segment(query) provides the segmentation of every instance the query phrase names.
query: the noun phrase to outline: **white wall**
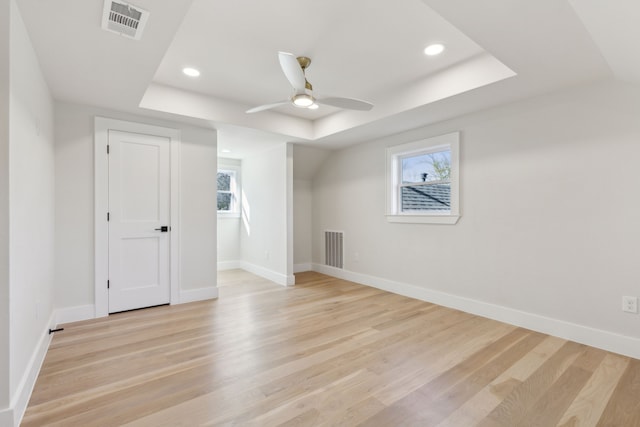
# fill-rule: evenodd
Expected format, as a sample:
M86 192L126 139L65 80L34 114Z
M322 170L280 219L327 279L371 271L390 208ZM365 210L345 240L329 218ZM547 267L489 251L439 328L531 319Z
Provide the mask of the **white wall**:
M217 210L216 196L217 176L217 144L215 131L201 128L183 126L180 126L181 134L181 164L180 213L181 232L180 239L181 258L180 275L180 286L182 290L191 290L208 288L217 286L217 270L216 266L217 252L216 214Z
M285 255L286 277L286 285L294 285L295 281L293 257L294 249L294 209L293 186L293 143L287 143L285 149L285 231L285 246L286 250Z
M55 227L56 233L55 274L56 288L55 303L56 307L71 307L94 303L94 223L93 219L94 189L93 142L93 118L89 112L85 112L83 107L57 102L55 106L55 155L56 171L55 186L56 202Z
M312 257L312 188L310 180L293 180L293 187L294 237L294 272L307 271L311 269Z
M608 82L518 103L352 147L333 154L313 180L313 261L323 264L323 229L345 230L345 269L357 278L449 302L454 306L476 309L486 315L526 324L536 328L640 357L640 316L621 312L621 295L640 295L640 270L638 266L638 243L640 236L640 198L636 197L640 186L640 172L637 165L640 154L640 88L628 85ZM385 221L385 147L454 131L461 131L461 219L457 225L396 224Z
M243 218L241 237L241 249L243 268L281 284L285 285L293 280L292 271L288 272L289 257L290 253L287 248L289 237L287 219L287 206L288 186L292 185L291 178L287 179L288 163L288 155L287 144L276 147L243 159L242 164L243 180L242 184L243 202L242 210L247 213L246 223Z
M294 245L293 249L294 255L294 272L306 271L311 269L312 257L312 179L330 154L328 150L298 144L293 146L293 205Z
M181 290L192 290L216 286L216 212L215 199L217 154L215 130L207 129L86 106L57 102L56 107L55 134L56 148L56 307L67 308L94 304L93 217L94 191L93 186L93 159L94 117L99 116L179 129L181 133L181 170L180 241L181 253L180 282Z
M9 77L10 41L10 0L0 0L0 426L9 422L10 388L9 327L9 227L9 124L10 120L9 107L10 82Z
M25 27L14 1L10 5L10 52L9 59L10 81L9 108L9 276L9 362L10 372L8 384L15 424L19 419L26 404L49 339L48 329L52 324L54 280L54 163L53 102Z
M221 270L232 268L239 268L239 263L241 260L241 250L240 246L241 232L241 221L239 217L233 216L219 216L217 220L218 228L217 232L218 240L218 259L217 257L218 268Z
M236 268L240 267L241 257L240 241L241 239L241 221L239 215L230 215L222 214L217 216L217 235L218 243L217 260L219 269ZM242 189L242 162L238 159L218 158L218 169L230 168L236 171L236 179L239 193Z

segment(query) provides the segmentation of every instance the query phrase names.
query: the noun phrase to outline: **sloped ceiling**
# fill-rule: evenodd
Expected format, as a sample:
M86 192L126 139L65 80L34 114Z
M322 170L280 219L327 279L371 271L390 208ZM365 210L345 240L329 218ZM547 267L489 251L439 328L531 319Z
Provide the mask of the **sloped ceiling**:
M638 53L638 40L640 40L640 2L634 1L623 1L605 2L597 0L569 0L572 5L617 78L635 84L640 84L640 57Z
M240 157L286 140L327 148L336 148L447 119L455 116L574 85L610 77L640 83L640 61L633 45L640 35L637 24L640 8L633 0L606 2L595 0L490 0L479 2L460 0L406 0L400 3L383 0L278 0L267 2L259 0L175 0L169 1L133 0L134 5L152 13L141 41L134 41L100 29L103 0L19 0L19 7L55 99L177 120L220 129L219 146L233 150L231 157ZM277 51L286 51L313 58L307 75L317 93L366 99L376 104L371 112L356 112L324 107L312 112L287 105L250 116L244 111L253 106L288 98L291 90L277 63ZM448 47L439 57L425 57L421 49L437 41ZM185 65L199 68L202 74L195 80L180 73Z

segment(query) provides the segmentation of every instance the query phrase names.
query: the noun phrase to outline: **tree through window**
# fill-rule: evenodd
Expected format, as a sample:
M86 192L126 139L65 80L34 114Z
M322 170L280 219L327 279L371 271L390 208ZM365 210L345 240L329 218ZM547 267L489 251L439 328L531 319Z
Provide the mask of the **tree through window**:
M387 148L387 219L391 222L456 223L459 216L458 205L458 169L459 133L453 133Z
M399 193L400 201L399 205L402 212L423 211L450 211L450 196L451 188L450 184L451 168L451 149L441 151L415 154L409 154L400 158L402 180Z
M236 190L236 172L231 170L219 170L217 174L217 212L235 212L237 203Z

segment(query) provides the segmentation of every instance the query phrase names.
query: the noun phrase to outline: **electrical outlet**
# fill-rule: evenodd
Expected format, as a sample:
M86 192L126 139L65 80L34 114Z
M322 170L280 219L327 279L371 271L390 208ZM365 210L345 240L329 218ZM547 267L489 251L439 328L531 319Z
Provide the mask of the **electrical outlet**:
M634 313L638 314L638 297L630 296L623 296L622 301L622 310L625 312Z

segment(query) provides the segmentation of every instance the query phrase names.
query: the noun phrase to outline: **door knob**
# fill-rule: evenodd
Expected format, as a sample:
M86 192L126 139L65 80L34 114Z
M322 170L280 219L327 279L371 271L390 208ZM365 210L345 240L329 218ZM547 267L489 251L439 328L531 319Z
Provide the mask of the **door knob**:
M159 228L154 229L157 231L166 232L170 231L169 230L169 227L167 226L162 226Z

